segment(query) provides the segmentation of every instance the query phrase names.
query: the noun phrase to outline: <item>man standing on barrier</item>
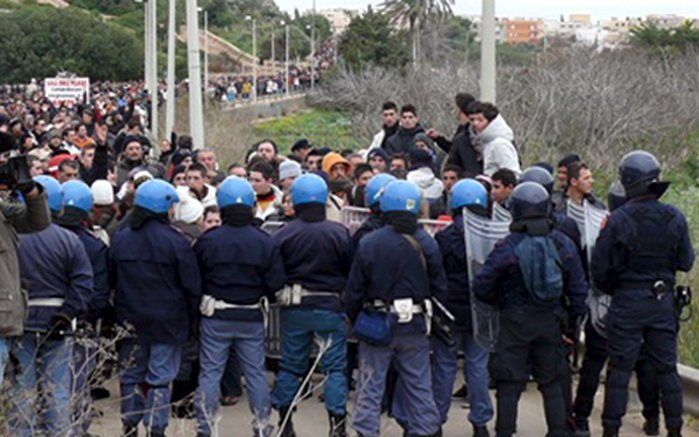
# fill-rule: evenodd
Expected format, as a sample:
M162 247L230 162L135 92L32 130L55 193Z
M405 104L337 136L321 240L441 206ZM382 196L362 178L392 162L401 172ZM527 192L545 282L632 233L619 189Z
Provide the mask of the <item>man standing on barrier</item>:
M591 272L594 283L601 290L613 296L607 319L609 362L603 413L604 437L618 437L622 418L626 410L630 376L644 344L656 371L657 383L660 390L668 437L680 437L682 427L682 386L677 370L677 339L679 324L675 306L675 275L677 271L690 271L696 257L690 239L685 218L677 208L658 201L670 184L660 181L660 164L654 156L644 151L634 151L622 158L619 167L619 176L626 193L627 202L610 215L598 238L592 259Z
M25 334L12 342L12 353L18 363L14 392L10 399L15 404L8 421L11 434L22 436L32 436L44 431L47 436L69 435L74 429L70 407L71 401L71 375L73 360L73 349L72 328L74 320L85 315L88 300L92 294L93 278L90 262L83 246L75 234L54 224L40 232L21 236L18 255L21 276L24 283L28 284L28 315L25 325ZM42 186L47 195L49 206L54 215L59 215L63 208L63 194L61 186L53 177L39 176L34 180Z
M323 179L315 174L307 174L298 178L293 184L290 192L297 219L284 226L274 237L279 246L287 279L286 285L277 295L277 302L281 308L282 359L273 392L272 404L279 412L282 437L295 437L291 417L294 404L300 397L299 390L308 371L309 359L315 336L320 338L321 368L327 377L324 383L324 401L329 416L331 437L346 437L346 403L348 391L346 373L346 350L347 336L340 293L344 289L352 258L351 240L348 231L343 225L326 220L325 211L328 189Z
M127 327L133 327L135 337L124 340L119 348L120 362L126 367L120 379L122 401L121 408L124 437L137 436L138 425L142 420L151 437L164 437L169 415L170 385L178 373L183 347L196 323L200 298L200 275L195 254L186 237L169 223L173 205L180 200L174 187L159 178L142 183L136 191L134 209L127 224L114 235L110 251L110 277L114 285L117 322Z
M490 373L497 385L497 413L496 432L499 437L509 437L516 433L518 401L531 373L537 382L544 399L544 409L550 437L566 436L565 422L566 414L560 378L564 362L561 344L561 321L565 313L561 301L564 295L571 301L570 316L574 321L586 312L587 285L579 255L571 240L555 229L550 219L551 197L544 187L534 182L524 182L516 187L511 196L510 207L513 218L510 235L496 245L472 284L477 298L500 309L500 331L489 365Z
M430 333L432 310L432 297L444 302L446 295L446 281L438 245L424 230L418 227L417 218L420 205L420 189L408 181L394 181L386 186L380 200L381 210L387 225L363 238L357 251L345 292L345 300L350 318L354 323L354 333L360 341L360 374L356 396L353 424L360 436L379 437L381 404L388 370L392 360L402 381L402 396L406 397L400 400L407 414L407 436L439 436L441 423L433 395L430 362Z
M207 437L215 433L220 394L220 384L232 346L241 365L247 386L250 407L253 417L252 424L254 437L269 437L274 428L270 421L271 408L270 393L264 368L265 352L264 347L266 319L269 311L269 301L285 282L284 268L278 248L270 236L252 225L255 193L247 180L230 176L218 187L217 198L221 211L223 224L204 233L194 246L202 276L202 292L200 336L200 361L199 388L195 402L197 412L198 436Z
M456 344L450 345L436 336L432 341L433 355L433 386L435 400L442 424L446 423L451 402L452 391L457 371L457 355L459 349L463 350L465 362L463 368L469 396L470 410L468 420L472 424L474 437L487 437L489 434L486 426L493 416L493 409L488 388L489 381L488 368L489 350L477 344L473 337L470 298L471 294L469 286L465 245L463 212L466 208L476 214L487 216L488 195L482 184L473 179L465 179L456 183L451 192L450 208L453 218L452 224L436 234L435 238L439 246L446 275L448 288L448 295L445 305L455 318L452 326Z

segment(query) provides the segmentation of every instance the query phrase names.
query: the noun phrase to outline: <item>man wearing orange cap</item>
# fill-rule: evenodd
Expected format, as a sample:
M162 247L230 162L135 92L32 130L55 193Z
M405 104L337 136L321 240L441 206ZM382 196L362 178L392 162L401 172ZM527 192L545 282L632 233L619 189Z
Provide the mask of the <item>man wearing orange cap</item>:
M322 161L322 169L328 176L331 181L341 179L348 179L349 169L350 171L350 165L348 161L338 153L334 152L327 153Z

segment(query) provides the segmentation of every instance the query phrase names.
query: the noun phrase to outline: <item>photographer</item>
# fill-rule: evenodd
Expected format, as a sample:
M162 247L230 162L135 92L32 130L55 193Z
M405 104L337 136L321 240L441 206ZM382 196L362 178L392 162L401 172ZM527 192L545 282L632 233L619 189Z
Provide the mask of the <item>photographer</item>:
M7 160L4 155L12 148L11 138L9 141L0 141L0 190L15 190L23 195L24 203L17 200L0 200L0 312L2 316L0 320L0 383L2 382L9 345L8 338L22 335L26 309L21 285L17 250L19 240L17 234L35 232L45 229L50 223L50 217L45 197L41 188L33 182L28 173L28 168L25 157L18 157Z

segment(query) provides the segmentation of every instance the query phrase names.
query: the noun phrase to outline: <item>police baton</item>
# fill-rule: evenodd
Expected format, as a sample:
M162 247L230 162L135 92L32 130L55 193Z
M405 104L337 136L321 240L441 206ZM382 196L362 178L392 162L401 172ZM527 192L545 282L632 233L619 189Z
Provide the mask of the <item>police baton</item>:
M437 307L451 322L455 322L457 320L456 319L452 313L437 299L433 297L429 298Z

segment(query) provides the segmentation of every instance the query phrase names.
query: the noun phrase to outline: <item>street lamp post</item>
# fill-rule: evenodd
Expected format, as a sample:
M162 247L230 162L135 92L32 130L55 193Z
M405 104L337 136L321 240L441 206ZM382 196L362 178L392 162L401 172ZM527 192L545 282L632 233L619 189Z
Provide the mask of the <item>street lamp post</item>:
M310 82L311 82L310 86L312 91L314 89L315 75L315 28L314 24L312 25L307 25L306 28L310 30L311 34L310 48L311 52L310 61ZM313 20L316 18L314 16Z
M493 103L494 104L496 100L496 41L495 16L495 0L483 0L483 5L481 29L481 76L480 80L481 90L481 100Z
M209 60L208 39L208 11L198 6L197 11L203 13L203 23L204 43L203 42L204 57L203 87L205 95L208 90L209 86ZM204 101L206 102L206 97Z
M156 0L150 0L147 4L149 11L149 17L150 24L149 28L150 64L150 81L148 84L148 90L151 97L151 111L150 115L151 135L154 141L157 145L158 133L158 99L159 101L158 84L157 53L157 4Z
M201 73L199 43L199 34L197 10L197 0L186 0L186 18L188 57L189 81L189 109L190 131L195 149L201 149L204 145L204 136L201 81Z
M286 94L288 97L290 93L289 78L289 24L283 21L282 21L281 25L285 26L285 77L286 84L285 86Z
M174 131L175 105L175 71L176 19L176 0L169 0L168 25L167 69L166 121L166 136L168 136ZM172 148L176 147L173 143Z
M271 49L272 71L272 75L275 79L273 80L276 80L276 66L275 45L276 47L275 40L275 30L273 26L271 36Z
M250 16L246 16L246 20L252 22L252 31L253 69L253 101L256 102L257 100L257 78L258 74L257 67L257 48L256 25L256 20Z

